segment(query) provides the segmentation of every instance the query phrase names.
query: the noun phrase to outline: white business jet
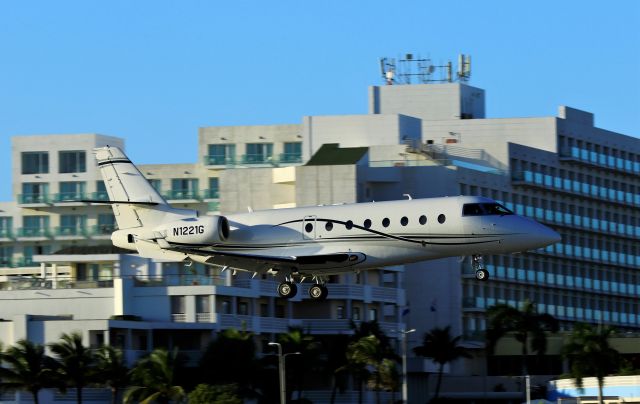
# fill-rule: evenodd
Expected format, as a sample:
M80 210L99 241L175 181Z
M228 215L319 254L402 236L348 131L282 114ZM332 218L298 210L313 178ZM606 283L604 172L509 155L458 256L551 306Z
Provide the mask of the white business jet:
M110 236L115 246L136 251L143 257L173 261L196 262L261 274L280 274L282 281L278 286L279 296L291 299L297 292L296 281L314 280L308 292L312 299L322 300L327 297L326 281L329 275L455 256L471 256L477 279L486 281L488 274L482 263L482 255L519 252L539 248L560 241L558 233L530 219L517 215L491 199L465 196L319 206L256 211L226 215L199 216L197 211L173 208L165 201L121 150L115 147L102 147L94 150L119 229Z

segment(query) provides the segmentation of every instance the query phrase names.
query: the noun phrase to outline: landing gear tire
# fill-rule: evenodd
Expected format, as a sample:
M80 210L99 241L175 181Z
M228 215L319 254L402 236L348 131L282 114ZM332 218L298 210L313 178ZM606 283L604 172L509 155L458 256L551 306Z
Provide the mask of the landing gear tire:
M294 297L297 293L297 285L291 282L283 282L278 285L278 290L277 288L278 293L281 298L289 299Z
M325 285L315 284L309 288L309 296L314 300L324 300L327 298L328 294L328 290Z
M476 279L480 281L484 281L488 280L489 276L489 272L485 269L478 269L477 271L476 269L475 275Z

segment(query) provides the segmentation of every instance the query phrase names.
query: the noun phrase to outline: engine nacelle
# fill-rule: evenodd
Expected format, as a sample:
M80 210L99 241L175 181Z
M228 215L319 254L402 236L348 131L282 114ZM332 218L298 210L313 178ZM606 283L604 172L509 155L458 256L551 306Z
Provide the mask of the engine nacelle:
M228 221L225 216L207 216L180 220L164 224L153 230L162 234L167 242L171 243L188 244L212 244L226 241L229 236L230 228Z

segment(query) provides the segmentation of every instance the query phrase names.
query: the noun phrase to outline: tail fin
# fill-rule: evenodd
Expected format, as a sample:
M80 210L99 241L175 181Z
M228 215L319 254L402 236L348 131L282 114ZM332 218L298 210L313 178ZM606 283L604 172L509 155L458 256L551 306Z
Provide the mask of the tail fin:
M124 229L139 227L155 227L161 223L186 217L197 217L197 212L189 210L176 209L172 208L119 148L108 146L94 149L99 169L102 175L114 214L119 228Z

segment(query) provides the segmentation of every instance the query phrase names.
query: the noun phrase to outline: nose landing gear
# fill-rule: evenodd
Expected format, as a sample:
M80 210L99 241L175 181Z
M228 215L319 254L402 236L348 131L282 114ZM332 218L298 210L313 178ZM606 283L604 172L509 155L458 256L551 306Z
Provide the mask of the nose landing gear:
M472 269L475 270L475 276L477 280L482 281L486 281L489 277L489 273L484 267L484 261L482 255L472 255Z

